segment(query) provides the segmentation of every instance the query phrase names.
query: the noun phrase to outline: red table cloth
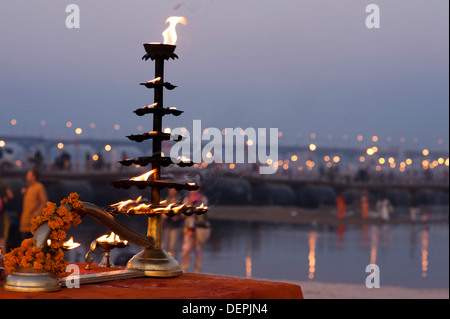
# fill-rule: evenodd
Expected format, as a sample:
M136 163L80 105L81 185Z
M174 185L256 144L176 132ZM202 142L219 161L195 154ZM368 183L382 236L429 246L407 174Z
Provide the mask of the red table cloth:
M185 273L178 277L170 278L154 278L150 277L116 280L100 283L83 284L78 288L62 288L59 292L43 293L26 293L5 291L2 284L0 290L0 299L304 299L300 285L279 282L239 278L220 275ZM95 263L90 271L84 269L85 264L79 264L80 274L124 269L120 267L100 268Z

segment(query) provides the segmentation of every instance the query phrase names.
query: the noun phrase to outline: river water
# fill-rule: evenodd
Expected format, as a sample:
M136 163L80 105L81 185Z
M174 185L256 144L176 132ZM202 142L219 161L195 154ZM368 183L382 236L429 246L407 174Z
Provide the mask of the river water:
M381 285L421 288L449 288L449 238L448 225L388 225L320 227L279 225L255 223L243 223L221 222L216 228L216 235L206 248L204 271L209 272L268 279L351 283L364 285L368 275L365 271L367 264L377 264L380 270Z
M386 224L380 225L299 225L211 220L213 229L211 237L204 247L201 272L260 279L306 281L359 284L364 285L368 275L365 271L368 264L375 264L379 267L380 285L416 288L449 288L449 223L424 223L393 225ZM69 235L82 244L79 248L68 253L66 257L69 262L82 262L91 241L104 234L109 234L108 229L86 217L82 224L70 230ZM111 254L113 263L120 264L142 249L131 243L127 248L113 250ZM127 217L123 216L119 219L128 226L145 235L147 221L144 216ZM95 262L101 262L101 255L94 255ZM177 260L181 255L181 237L180 239ZM193 272L193 265L187 270Z

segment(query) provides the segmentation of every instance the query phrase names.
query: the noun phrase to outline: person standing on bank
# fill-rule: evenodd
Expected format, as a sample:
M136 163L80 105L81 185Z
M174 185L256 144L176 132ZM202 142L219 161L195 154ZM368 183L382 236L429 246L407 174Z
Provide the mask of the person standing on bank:
M39 182L38 177L38 172L34 170L28 170L26 177L27 187L22 189L23 199L23 205L22 212L20 220L20 227L21 239L32 238L31 229L31 220L41 214L42 210L46 206L47 198L47 194L45 189L43 185Z
M170 254L176 258L177 252L177 248L179 240L179 236L184 222L183 216L181 214L177 214L173 217L169 217L162 213L162 229L163 227L162 249L166 250ZM177 189L169 189L169 191L167 199L167 203L173 203L178 204L179 195Z
M194 214L185 218L183 233L184 232L182 248L182 268L185 273L189 267L192 253L193 252L195 256L194 272L196 273L200 272L202 265L203 246L208 239L211 231L211 226L205 214L201 215ZM185 204L197 207L202 204L206 206L207 204L207 199L200 190L198 190L189 192L189 196L183 200Z
M363 219L367 219L369 216L370 207L369 200L367 192L364 192L361 197L361 216Z

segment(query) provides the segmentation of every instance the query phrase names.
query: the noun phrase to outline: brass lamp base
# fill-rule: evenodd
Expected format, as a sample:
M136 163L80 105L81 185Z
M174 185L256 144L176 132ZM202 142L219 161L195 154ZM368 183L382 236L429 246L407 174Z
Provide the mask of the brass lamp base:
M99 267L103 267L107 268L114 267L114 264L111 262L110 253L109 251L105 251L105 254L100 264L99 263Z
M32 292L36 293L41 292L52 292L59 291L61 287L59 280L52 274L48 272L44 271L37 271L31 268L28 268L17 271L10 275L8 275L3 286L4 290L19 292Z
M140 252L130 259L127 264L127 268L139 270L144 271L146 276L153 277L174 277L182 275L182 270L177 260L172 256L165 251L157 248L151 249L145 249Z

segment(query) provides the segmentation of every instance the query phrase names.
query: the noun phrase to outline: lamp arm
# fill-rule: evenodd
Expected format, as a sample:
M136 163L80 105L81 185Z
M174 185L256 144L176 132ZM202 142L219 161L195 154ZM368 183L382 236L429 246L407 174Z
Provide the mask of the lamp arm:
M145 236L121 224L112 216L101 208L94 204L83 202L84 214L94 219L116 234L121 238L127 240L132 243L144 248L153 248L155 243L153 238ZM51 230L47 222L39 226L34 235L37 247L40 247L45 244L49 235Z

